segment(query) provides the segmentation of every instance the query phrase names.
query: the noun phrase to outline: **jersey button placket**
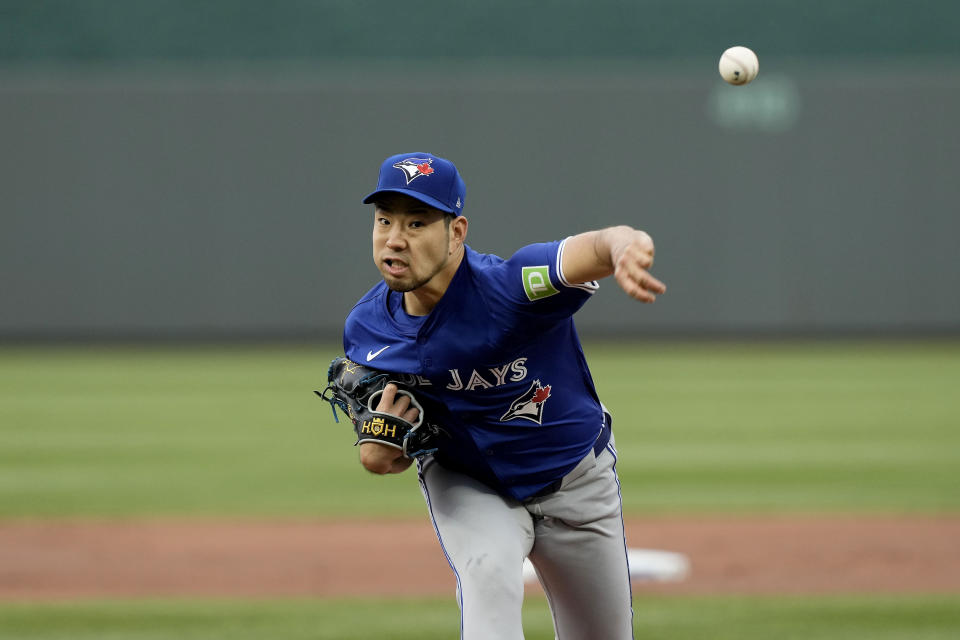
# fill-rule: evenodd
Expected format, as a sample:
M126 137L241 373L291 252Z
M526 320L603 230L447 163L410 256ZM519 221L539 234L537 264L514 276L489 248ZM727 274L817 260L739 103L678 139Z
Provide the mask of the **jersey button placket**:
M432 366L432 359L426 355L426 350L424 347L427 341L426 337L422 335L418 335L416 342L420 346L419 353L421 362L421 366L426 369Z

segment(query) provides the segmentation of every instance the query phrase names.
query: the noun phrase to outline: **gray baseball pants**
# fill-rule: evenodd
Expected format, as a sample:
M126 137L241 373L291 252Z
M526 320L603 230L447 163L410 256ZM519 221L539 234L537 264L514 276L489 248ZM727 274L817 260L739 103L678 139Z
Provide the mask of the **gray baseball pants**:
M420 483L441 547L456 577L462 640L522 640L523 560L529 555L550 605L557 640L632 640L632 597L621 509L620 487L615 468L616 454L612 438L598 456L591 451L577 467L566 476L557 492L520 503L497 493L485 485L461 473L449 470L428 456L417 465Z

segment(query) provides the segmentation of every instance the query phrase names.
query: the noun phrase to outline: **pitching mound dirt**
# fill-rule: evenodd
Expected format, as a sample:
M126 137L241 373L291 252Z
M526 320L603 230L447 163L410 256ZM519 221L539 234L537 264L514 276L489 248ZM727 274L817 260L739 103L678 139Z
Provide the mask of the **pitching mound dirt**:
M57 598L156 596L273 596L430 595L453 594L455 582L428 521L278 521L0 521L0 600L30 600ZM721 518L635 518L627 521L628 545L634 547L681 552L690 559L691 572L686 580L676 583L634 583L635 593L704 594L922 592L960 592L960 517L835 517Z

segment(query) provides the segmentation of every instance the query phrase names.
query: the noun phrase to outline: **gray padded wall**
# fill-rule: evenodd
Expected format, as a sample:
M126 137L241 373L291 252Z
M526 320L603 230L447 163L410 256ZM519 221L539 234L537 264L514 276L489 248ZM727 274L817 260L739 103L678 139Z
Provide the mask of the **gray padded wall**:
M960 271L954 246L960 234L958 176L960 73L950 66L921 74L880 67L814 73L802 67L764 67L756 83L738 89L721 84L712 68L661 65L604 71L484 71L245 73L204 72L72 73L8 72L0 76L0 335L335 335L351 305L377 278L369 247L370 211L358 201L373 185L381 158L402 151L429 151L455 159L467 182L468 241L474 248L506 255L525 242L553 239L599 226L627 223L649 230L658 244L656 271L670 291L651 308L633 304L608 280L579 316L580 329L646 333L670 331L740 331L957 330L960 326Z

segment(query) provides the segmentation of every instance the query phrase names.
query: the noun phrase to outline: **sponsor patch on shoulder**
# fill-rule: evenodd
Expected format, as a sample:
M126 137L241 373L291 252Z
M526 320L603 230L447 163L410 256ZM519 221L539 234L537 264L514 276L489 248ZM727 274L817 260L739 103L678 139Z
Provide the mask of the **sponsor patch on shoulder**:
M554 295L560 292L551 284L549 276L549 268L546 264L541 266L528 266L522 268L522 272L523 284L526 295L530 301L533 301Z

